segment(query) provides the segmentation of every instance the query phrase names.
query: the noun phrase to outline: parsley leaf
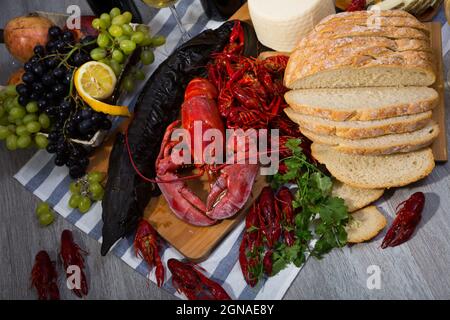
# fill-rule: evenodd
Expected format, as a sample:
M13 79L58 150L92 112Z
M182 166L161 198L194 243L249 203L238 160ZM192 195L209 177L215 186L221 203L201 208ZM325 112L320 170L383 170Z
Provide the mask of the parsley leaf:
M347 235L345 228L349 218L348 211L343 199L331 196L332 186L332 180L311 163L302 151L300 139L291 139L286 142L285 146L292 151L292 155L283 160L287 169L284 174L277 173L272 180L272 186L275 190L286 183L294 183L297 187L292 205L295 209L299 209L300 213L295 216L295 224L294 231L296 239L294 244L290 247L285 244L278 245L273 255L273 274L278 273L290 263L300 266L305 261L307 253L319 258L334 248L343 247L347 241ZM311 250L308 245L313 238L319 239Z

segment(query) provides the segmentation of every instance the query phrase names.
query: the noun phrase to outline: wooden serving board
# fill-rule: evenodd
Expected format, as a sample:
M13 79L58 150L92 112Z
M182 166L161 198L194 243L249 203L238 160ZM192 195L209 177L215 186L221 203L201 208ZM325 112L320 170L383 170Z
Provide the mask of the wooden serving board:
M439 93L439 102L437 107L433 111L433 119L439 124L440 134L432 146L434 156L436 161L443 162L448 161L447 138L446 116L445 93L444 67L442 51L442 45L441 24L437 22L425 23L430 28L431 44L435 56L436 66L436 73L437 79L435 83L432 87Z
M423 22L428 22L432 20L436 15L439 11L441 6L442 0L435 5L436 6L431 7L420 16L419 15L418 19ZM352 1L353 0L335 0L335 4L337 8L343 11L345 11Z

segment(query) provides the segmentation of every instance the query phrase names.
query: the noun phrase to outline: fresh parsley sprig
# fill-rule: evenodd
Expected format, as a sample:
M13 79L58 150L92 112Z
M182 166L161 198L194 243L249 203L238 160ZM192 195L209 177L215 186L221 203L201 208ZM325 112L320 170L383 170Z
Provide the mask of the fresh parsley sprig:
M282 160L287 168L286 173L277 173L272 179L272 188L277 189L287 183L295 184L297 188L294 197L293 207L301 212L295 216L295 230L296 241L290 247L283 243L278 244L273 256L273 275L284 269L290 263L300 266L306 259L307 254L320 258L334 248L343 247L347 242L347 235L345 228L349 218L348 211L343 199L331 196L332 180L313 164L309 162L307 157L302 151L300 139L291 139L286 142L285 146L291 150L292 155ZM311 239L318 239L313 248L308 247Z

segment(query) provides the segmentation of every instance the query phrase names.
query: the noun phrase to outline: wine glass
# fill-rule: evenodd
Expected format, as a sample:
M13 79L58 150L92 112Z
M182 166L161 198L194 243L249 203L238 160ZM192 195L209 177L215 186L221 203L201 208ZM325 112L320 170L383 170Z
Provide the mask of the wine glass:
M191 39L192 37L188 31L187 31L183 25L179 16L176 10L175 3L179 0L142 0L145 4L151 7L158 8L164 8L169 7L173 16L174 17L179 28L182 34L183 43Z

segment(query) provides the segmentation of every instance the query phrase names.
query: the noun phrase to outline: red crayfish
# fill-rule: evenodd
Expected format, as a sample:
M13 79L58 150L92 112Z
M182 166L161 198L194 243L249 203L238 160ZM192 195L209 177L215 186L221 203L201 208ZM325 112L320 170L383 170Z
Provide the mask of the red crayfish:
M74 241L72 232L69 230L64 230L61 235L61 241L60 256L63 263L63 266L66 271L66 276L68 277L71 275L68 271L71 266L77 266L80 271L79 288L76 287L71 290L80 298L88 294L88 288L87 283L86 276L83 270L85 266L83 254L87 254L87 252L81 249Z
M37 253L31 275L32 282L31 283L37 290L39 300L60 300L58 285L57 287L57 273L55 267L55 263L51 261L49 256L46 251L42 250Z
M282 129L289 126L290 120L285 117L278 118L283 114L282 110L287 106L283 96L287 89L283 84L283 75L289 58L284 55L277 55L262 59L249 58L243 55L244 43L244 31L240 22L236 22L230 37L230 41L223 51L213 55L214 60L208 65L208 78L219 90L218 103L218 108L222 117L226 119L227 128L239 128L243 129L256 128L271 128ZM279 124L286 121L286 125Z
M253 287L258 282L261 271L268 275L272 274L272 264L273 251L282 234L286 245L292 246L295 240L293 231L294 223L294 218L296 213L292 206L293 197L288 188L282 187L275 196L273 191L268 185L262 191L259 197L254 203L247 214L244 233L239 252L239 260L242 272L247 283Z
M202 133L209 129L213 129L223 135L225 129L216 106L217 90L207 79L196 78L188 84L185 94L185 100L182 106L182 127L187 130L191 143L187 144L194 161L195 167L201 171L197 174L182 178L176 171L186 167L187 163L179 164L174 162L174 148L181 142L170 140L173 132L179 125L181 121L176 121L167 127L156 163L157 182L160 189L172 210L177 217L193 225L204 226L212 225L218 220L225 219L232 216L243 207L250 195L259 166L255 164L230 164L218 165L205 163L203 155L205 151L205 143L201 143L198 149L192 150L193 145L198 141L203 141L203 137L196 136L195 123L201 123ZM205 174L207 174L210 185L210 191L207 197L206 204L187 186L185 180L199 178Z
M425 195L421 192L415 192L410 198L399 204L397 208L398 212L396 217L382 242L381 248L394 247L399 245L409 240L420 221L425 202Z
M159 252L158 235L155 229L151 226L149 222L144 219L141 219L138 225L137 231L135 236L134 243L135 253L145 260L150 267L155 266L156 268L155 273L158 287L161 287L164 281L164 268L160 258Z
M199 271L199 267L191 263L184 263L175 259L170 259L168 262L168 267L172 274L172 281L174 286L178 291L184 293L189 300L231 300L230 296L227 293L218 283L208 278Z

